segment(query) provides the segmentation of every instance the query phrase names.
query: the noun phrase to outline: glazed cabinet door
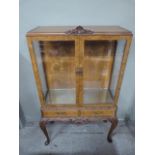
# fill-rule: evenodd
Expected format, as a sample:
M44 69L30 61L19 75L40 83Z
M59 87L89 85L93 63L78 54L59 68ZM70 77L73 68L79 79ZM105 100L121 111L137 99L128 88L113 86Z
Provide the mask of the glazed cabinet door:
M82 78L82 97L83 105L87 105L88 106L100 104L102 105L105 104L112 104L113 102L113 98L110 89L109 90L110 86L112 73L114 59L116 46L116 41L93 39L93 37L90 39L86 37L81 37L80 42L81 40L80 47L81 45L82 73L83 71Z
M73 105L73 106L77 104L78 104L79 100L79 87L78 82L79 80L77 76L79 71L79 53L78 55L79 47L79 41L77 37L76 36L68 37L69 36L56 37L52 36L54 37L45 38L41 38L34 40L32 40L32 50L30 51L32 60L35 66L38 66L34 70L35 74L39 74L37 75L39 76L36 75L36 81L38 81L37 86L38 84L38 90L43 103L42 104L54 106Z

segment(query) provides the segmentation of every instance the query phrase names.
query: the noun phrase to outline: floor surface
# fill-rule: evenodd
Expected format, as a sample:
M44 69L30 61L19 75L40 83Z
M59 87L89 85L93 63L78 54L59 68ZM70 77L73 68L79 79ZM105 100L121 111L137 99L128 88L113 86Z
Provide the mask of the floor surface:
M120 122L117 127L113 134L113 143L108 143L106 139L107 134L110 126L110 123L96 123L80 125L64 123L55 123L47 126L49 133L50 137L53 141L47 146L44 145L45 138L42 132L38 126L36 125L30 125L24 128L20 129L20 155L134 155L135 148L134 131L134 125L130 123L127 124L123 122Z

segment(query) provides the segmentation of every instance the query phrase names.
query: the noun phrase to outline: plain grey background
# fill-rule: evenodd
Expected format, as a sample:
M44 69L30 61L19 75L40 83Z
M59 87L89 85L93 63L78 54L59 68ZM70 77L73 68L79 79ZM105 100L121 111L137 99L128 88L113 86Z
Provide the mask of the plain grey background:
M20 87L20 108L22 112L26 122L30 122L39 121L40 117L40 108L39 99L37 93L36 86L33 74L32 67L29 54L25 35L27 31L37 26L53 26L57 25L61 26L66 25L118 25L131 30L134 36L135 23L134 0L20 0L20 45L19 62L20 67L19 73L20 79L19 83ZM134 37L132 43L129 55L122 86L119 100L118 115L118 119L129 119L134 120L135 91L135 64Z

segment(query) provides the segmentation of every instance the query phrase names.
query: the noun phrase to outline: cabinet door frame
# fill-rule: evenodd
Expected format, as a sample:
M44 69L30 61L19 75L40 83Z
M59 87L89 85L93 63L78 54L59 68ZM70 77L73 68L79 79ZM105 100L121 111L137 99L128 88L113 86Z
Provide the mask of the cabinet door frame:
M39 97L41 107L77 107L75 106L79 105L79 97L78 97L80 93L79 85L78 83L79 79L78 79L75 71L75 80L76 88L75 86L76 92L76 103L74 104L47 104L45 100L45 98L43 94L43 89L41 79L39 73L39 71L36 58L35 50L33 46L33 41L75 41L75 70L76 72L76 68L79 67L79 37L74 35L53 35L49 36L27 36L27 41L30 55L32 64L33 71L36 83L37 88L37 92Z

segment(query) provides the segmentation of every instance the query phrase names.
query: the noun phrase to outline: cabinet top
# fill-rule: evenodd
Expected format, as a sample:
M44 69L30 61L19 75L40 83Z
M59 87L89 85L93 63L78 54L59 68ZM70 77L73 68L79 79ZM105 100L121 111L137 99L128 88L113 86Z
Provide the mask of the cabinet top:
M95 35L99 34L104 35L132 35L132 32L126 29L119 26L83 26L85 27L79 26L47 26L40 26L42 27L37 27L33 29L27 33L27 36L31 36L46 35L78 35Z

